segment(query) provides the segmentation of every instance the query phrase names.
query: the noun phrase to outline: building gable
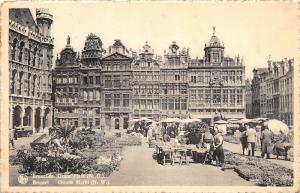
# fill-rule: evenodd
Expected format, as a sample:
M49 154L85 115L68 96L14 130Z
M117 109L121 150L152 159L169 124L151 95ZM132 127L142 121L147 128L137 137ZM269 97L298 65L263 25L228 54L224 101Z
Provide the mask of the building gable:
M112 54L111 54L103 58L104 62L106 60L133 60L131 58L125 55L118 53L114 53Z

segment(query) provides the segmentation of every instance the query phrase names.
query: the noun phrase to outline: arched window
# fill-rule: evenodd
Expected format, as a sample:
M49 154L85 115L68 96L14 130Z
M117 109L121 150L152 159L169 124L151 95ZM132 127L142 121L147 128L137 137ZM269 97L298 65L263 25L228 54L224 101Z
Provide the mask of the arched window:
M14 60L15 60L16 56L16 50L18 41L19 40L15 39L13 41L11 55L11 59Z
M19 48L19 54L18 61L21 62L22 62L23 53L24 47L24 42L21 42Z

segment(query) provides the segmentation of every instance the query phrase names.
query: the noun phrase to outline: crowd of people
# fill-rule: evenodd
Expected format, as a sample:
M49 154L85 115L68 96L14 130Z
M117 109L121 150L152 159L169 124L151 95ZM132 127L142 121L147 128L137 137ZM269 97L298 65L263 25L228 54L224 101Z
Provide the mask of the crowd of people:
M256 127L255 124L250 122L251 123L246 123L242 129L242 133L240 139L242 147L242 152L244 156L247 152L249 157L250 156L254 156L256 147L258 144L261 148L261 157L264 158L266 154L268 160L270 157L270 148L272 147L272 143L273 133L269 130L267 126L263 124L258 124Z

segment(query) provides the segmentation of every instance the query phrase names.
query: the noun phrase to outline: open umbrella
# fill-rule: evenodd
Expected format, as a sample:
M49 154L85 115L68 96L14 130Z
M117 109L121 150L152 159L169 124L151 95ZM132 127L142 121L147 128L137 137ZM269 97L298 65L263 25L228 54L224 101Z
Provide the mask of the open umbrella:
M216 124L227 124L228 122L224 120L219 120L214 123Z
M267 124L268 127L270 131L271 131L275 134L280 134L281 132L285 134L287 134L289 132L289 128L286 124L279 120L275 119L272 119L268 121Z

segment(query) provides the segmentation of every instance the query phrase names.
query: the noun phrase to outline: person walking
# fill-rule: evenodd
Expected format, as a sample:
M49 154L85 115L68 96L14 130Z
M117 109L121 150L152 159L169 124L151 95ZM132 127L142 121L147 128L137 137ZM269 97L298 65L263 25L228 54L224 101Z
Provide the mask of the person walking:
M246 132L248 147L248 156L250 156L250 152L253 157L254 155L255 150L256 138L256 130L254 128L254 124L252 123L250 123L248 128L247 128Z
M217 161L216 162L217 167L218 166L222 166L224 163L224 156L223 145L222 147L223 143L223 138L221 132L222 131L218 131L216 135L214 137L214 145L213 160Z
M268 147L271 146L272 142L273 134L268 128L267 126L264 126L264 128L261 135L262 148L262 152L261 157L264 158L266 153L267 155L267 159L269 159L270 158L268 150Z
M242 128L242 131L240 139L242 147L242 152L243 156L245 154L245 150L247 151L248 146L247 135L246 136L247 127L249 126L245 125L246 126Z

